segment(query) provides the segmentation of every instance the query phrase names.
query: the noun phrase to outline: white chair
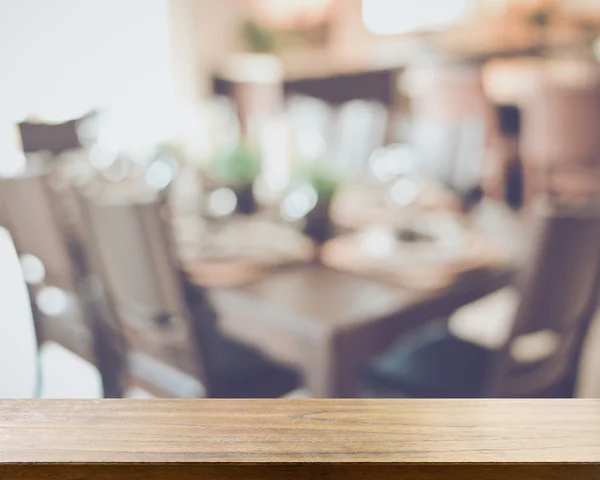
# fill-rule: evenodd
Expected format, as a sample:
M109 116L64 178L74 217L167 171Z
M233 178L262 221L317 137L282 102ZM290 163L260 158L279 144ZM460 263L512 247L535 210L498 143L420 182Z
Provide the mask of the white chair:
M121 395L118 363L119 340L114 331L110 331L98 320L102 315L100 300L91 285L86 259L77 240L66 227L53 182L51 170L34 168L21 175L0 180L0 202L3 211L2 220L9 231L21 264L21 268L29 293L30 306L35 323L35 330L40 351L47 343L55 343L93 365L101 372L104 394L113 398Z
M29 300L26 288L22 276L17 254L7 231L0 227L0 398L29 398L39 395L38 383L40 374L38 360L38 355L34 321L29 306Z

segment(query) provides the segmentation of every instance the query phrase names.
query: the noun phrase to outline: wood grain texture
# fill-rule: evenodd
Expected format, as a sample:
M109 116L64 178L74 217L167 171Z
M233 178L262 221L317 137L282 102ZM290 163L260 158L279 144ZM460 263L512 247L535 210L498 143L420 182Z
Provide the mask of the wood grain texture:
M307 463L331 464L364 463L418 465L456 464L600 464L600 400L323 400L304 399L294 400L0 400L0 464L38 464L61 463L76 465L95 463L131 464L150 463L184 464L189 463L284 464Z

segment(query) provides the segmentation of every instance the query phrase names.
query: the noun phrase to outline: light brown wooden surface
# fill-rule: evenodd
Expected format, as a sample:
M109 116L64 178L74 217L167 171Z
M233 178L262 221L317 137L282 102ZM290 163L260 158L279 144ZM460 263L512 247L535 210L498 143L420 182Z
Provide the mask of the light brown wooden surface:
M296 400L5 400L0 402L0 465L8 463L265 463L354 463L403 464L600 463L600 400L319 400Z
M240 480L320 479L369 480L385 479L438 480L597 480L600 476L600 400L505 401L489 400L195 400L124 400L76 401L54 400L34 401L8 400L0 402L0 479L5 480L158 480L217 479Z

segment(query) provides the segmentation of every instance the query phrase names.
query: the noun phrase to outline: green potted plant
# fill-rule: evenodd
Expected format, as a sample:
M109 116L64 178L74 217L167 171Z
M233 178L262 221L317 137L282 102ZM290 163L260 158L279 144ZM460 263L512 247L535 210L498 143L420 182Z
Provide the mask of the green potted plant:
M310 185L316 194L316 202L314 206L305 216L306 224L305 222L304 233L318 243L322 244L333 236L334 232L334 226L331 217L331 205L341 183L340 175L322 163L315 163L300 173L300 178L309 185Z
M242 23L241 30L242 38L247 51L252 53L271 54L276 50L276 35L272 30L252 20L248 19Z
M237 197L236 212L244 214L251 214L256 211L257 205L253 190L254 186L254 182L260 173L261 169L261 158L259 149L251 142L248 139L242 138L237 145L222 152L215 160L212 171L214 179L224 185L232 189Z

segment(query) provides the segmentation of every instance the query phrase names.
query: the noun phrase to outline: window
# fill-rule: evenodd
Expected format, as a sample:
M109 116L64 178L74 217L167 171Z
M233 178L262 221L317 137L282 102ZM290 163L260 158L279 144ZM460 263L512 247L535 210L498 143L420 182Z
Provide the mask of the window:
M370 32L379 35L387 35L408 33L424 29L430 29L441 28L464 18L471 10L472 0L362 0L362 15L364 24Z

